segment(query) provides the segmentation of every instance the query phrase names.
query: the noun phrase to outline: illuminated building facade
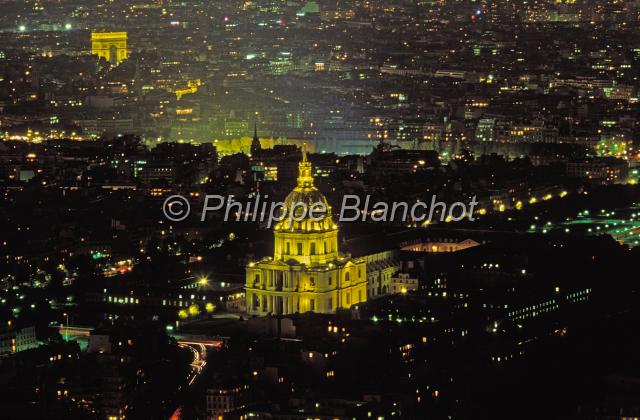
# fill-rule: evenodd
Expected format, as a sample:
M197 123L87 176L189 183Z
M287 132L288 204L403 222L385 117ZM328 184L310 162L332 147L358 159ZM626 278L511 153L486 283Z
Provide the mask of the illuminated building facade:
M37 347L38 345L36 340L35 327L31 326L21 328L17 328L13 325L13 321L9 320L5 325L0 326L0 356L19 352Z
M277 223L274 229L275 244L273 257L267 257L258 262L248 264L246 272L246 287L247 310L249 314L259 315L274 314L290 314L298 312L334 313L338 308L348 308L367 299L367 282L366 263L364 259L353 259L338 252L338 228L331 218L331 209L322 193L315 187L311 164L304 154L299 166L297 185L286 198L284 203L288 215L292 209L301 209L301 203L305 204L307 209L322 202L327 210L323 217L303 217L293 220L287 217Z
M127 32L92 32L91 41L92 39L92 54L97 55L104 58L113 65L118 65L128 57L127 44Z

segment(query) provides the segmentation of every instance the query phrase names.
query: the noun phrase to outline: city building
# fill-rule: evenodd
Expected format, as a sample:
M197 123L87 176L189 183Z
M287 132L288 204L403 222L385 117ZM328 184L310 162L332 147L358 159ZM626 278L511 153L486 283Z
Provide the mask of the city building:
M606 184L626 182L629 170L628 164L625 160L612 157L596 157L592 158L573 159L568 162L566 166L567 172L567 176L574 178L582 178L591 181Z
M284 201L286 217L276 224L274 230L274 256L265 258L257 262L250 262L246 270L246 296L248 313L253 315L280 314L288 314L300 312L334 313L337 309L348 308L367 299L366 262L362 259L355 259L339 253L338 246L338 227L332 220L331 209L324 195L315 187L311 164L303 152L303 158L299 165L299 173L297 185ZM327 210L322 216L306 214L296 214L303 205L308 209L319 204Z
M19 352L37 347L36 335L34 326L29 326L21 328L17 327L12 320L8 320L4 327L0 327L0 356Z
M207 389L206 396L206 403L207 419L220 419L237 410L241 410L245 408L244 401L248 392L249 386L245 384L237 384L234 386L219 387Z

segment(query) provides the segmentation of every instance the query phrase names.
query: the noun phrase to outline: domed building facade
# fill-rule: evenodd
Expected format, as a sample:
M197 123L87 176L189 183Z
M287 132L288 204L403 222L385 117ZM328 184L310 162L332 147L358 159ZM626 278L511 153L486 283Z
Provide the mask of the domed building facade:
M245 286L248 313L255 315L303 313L309 311L319 313L333 313L340 308L349 308L353 305L366 301L367 295L367 287L366 262L362 259L354 259L339 253L338 246L338 226L332 221L331 208L323 194L315 187L311 164L303 153L303 159L299 164L299 174L296 186L284 201L286 215L294 214L294 218L286 217L274 226L274 256L247 265ZM296 212L313 208L325 210L312 215L308 210L304 217Z

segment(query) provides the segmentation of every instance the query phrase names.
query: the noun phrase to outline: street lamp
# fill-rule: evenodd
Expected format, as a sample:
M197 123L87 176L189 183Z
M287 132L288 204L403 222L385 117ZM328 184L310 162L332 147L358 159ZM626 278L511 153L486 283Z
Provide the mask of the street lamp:
M65 341L68 341L68 334L69 322L69 318L68 313L63 313L63 315L66 319L65 339Z

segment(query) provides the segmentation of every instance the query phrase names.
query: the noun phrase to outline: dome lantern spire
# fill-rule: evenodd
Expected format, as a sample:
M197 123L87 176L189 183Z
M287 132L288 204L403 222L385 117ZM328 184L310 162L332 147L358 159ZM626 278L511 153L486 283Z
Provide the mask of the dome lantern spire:
M302 159L299 163L299 175L297 181L297 186L300 188L314 188L314 179L312 175L312 170L311 163L307 160L306 147L306 143L303 143L302 150Z

